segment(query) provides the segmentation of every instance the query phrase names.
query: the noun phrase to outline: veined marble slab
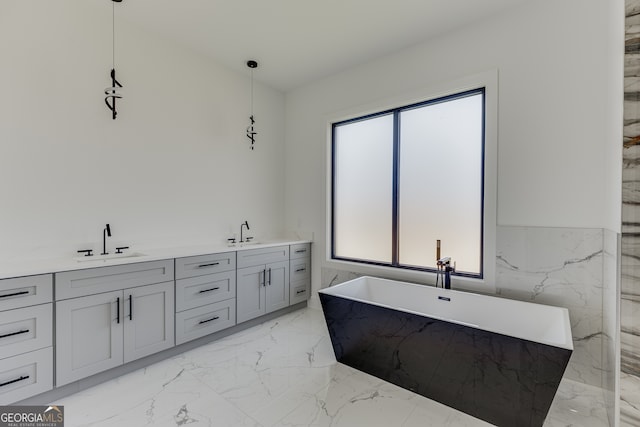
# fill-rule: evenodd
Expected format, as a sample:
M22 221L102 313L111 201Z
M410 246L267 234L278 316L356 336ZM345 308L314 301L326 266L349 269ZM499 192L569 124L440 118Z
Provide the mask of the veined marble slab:
M621 279L620 306L620 351L622 375L621 379L620 416L622 425L640 425L640 388L640 303L640 78L640 0L625 0L625 56L624 73L625 77L624 114L622 189Z

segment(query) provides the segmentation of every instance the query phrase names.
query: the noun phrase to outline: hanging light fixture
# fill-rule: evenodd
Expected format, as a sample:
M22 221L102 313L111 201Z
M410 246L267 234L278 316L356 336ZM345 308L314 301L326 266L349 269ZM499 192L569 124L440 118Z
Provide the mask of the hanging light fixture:
M253 90L254 86L253 71L258 67L258 63L254 60L250 60L245 64L251 69L251 84L250 117L250 124L247 128L246 133L247 138L251 141L251 150L254 150L255 138L257 134L254 129L255 121L253 112L254 98L254 92Z
M115 120L117 115L116 106L116 99L121 99L123 96L121 91L122 85L116 80L115 61L115 3L119 3L123 0L112 0L112 68L110 74L112 85L104 89L105 99L105 103L112 113L112 119Z

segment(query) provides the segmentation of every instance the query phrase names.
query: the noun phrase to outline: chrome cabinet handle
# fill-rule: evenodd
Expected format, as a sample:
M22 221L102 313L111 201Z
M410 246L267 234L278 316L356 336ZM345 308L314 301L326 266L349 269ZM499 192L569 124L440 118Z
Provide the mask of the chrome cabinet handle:
M117 297L117 303L116 301L117 307L117 324L121 323L120 322L120 299L121 298Z
M3 338L9 337L26 333L30 332L29 331L29 329L25 329L27 330L22 330L15 332L2 335L0 335L0 339Z
M132 302L132 295L129 295L129 308L130 312L129 316L129 320L132 320L133 305Z
M304 253L308 250L304 249L299 249L301 250L296 250L295 253Z
M22 376L16 379L12 380L2 383L0 383L0 387L6 386L12 384L29 378L28 374L27 376Z
M219 316L216 316L210 319L204 320L199 322L199 324L203 324L206 323L219 319Z
M221 289L219 287L215 287L213 288L202 290L199 291L200 294L209 292Z
M271 286L271 268L268 269L269 276L268 285Z
M298 294L306 293L306 289L304 290L300 290L295 293Z
M18 292L9 294L0 295L0 298L4 298L21 295L29 294L29 291L22 291Z
M295 272L302 272L306 270L306 266L305 268L296 269Z
M263 286L264 287L266 287L266 269L263 269L262 274L262 280L259 284Z
M216 266L220 264L219 262L213 262L215 263L202 264L198 265L197 269L198 268L202 268L207 267Z

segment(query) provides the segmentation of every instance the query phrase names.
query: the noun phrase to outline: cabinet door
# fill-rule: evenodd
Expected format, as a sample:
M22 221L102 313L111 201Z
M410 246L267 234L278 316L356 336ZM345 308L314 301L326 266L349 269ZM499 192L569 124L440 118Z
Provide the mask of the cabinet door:
M266 314L289 306L289 286L290 282L289 277L289 261L266 264L266 303L265 301Z
M266 313L265 306L265 273L266 269L265 265L243 268L237 270L237 279L236 283L237 293L237 323L239 323L255 318Z
M174 281L133 288L124 291L124 361L126 363L174 346Z
M56 385L60 386L123 364L123 333L122 291L106 293L56 302Z

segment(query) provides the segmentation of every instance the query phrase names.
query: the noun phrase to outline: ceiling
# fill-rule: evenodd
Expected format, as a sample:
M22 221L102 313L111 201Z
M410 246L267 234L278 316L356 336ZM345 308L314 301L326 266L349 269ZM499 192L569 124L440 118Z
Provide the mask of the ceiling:
M415 44L486 18L522 3L527 0L232 0L125 0L117 5L117 19L123 19L154 33L161 35L209 56L222 65L241 72L248 72L247 59L256 59L260 65L254 73L255 78L280 90L287 91L314 80Z

